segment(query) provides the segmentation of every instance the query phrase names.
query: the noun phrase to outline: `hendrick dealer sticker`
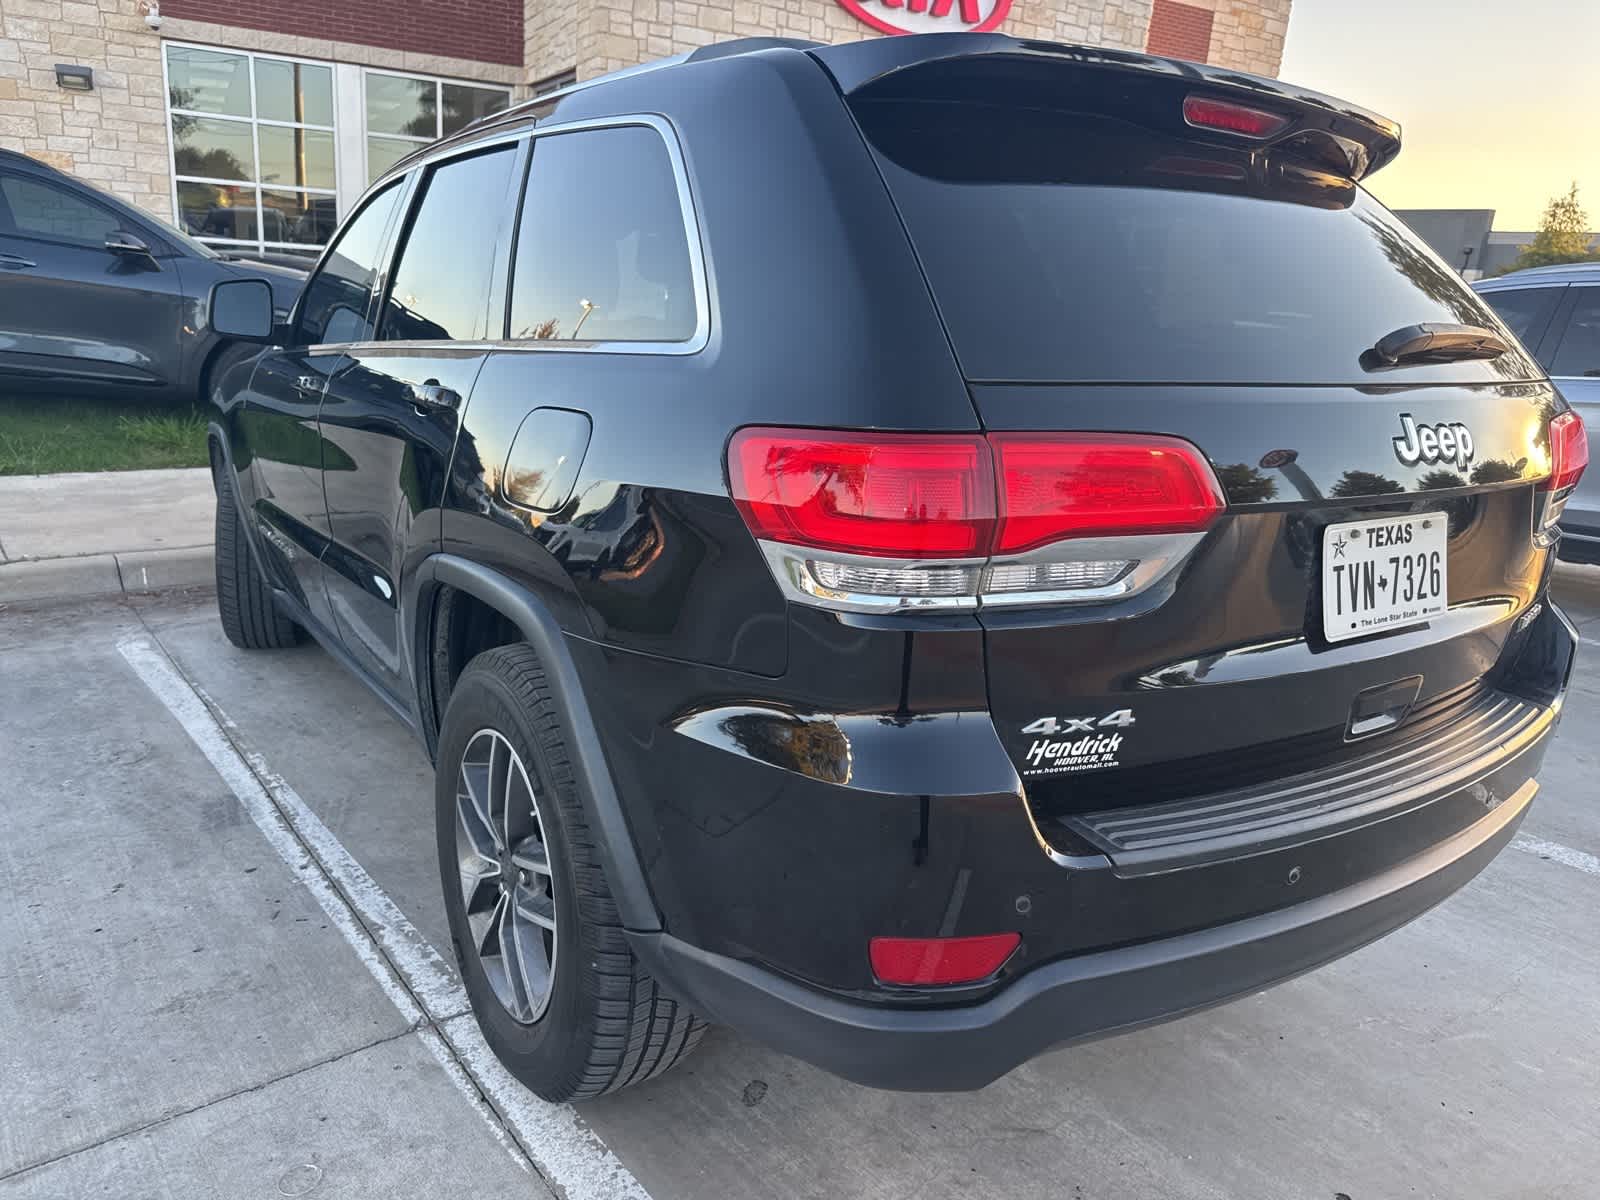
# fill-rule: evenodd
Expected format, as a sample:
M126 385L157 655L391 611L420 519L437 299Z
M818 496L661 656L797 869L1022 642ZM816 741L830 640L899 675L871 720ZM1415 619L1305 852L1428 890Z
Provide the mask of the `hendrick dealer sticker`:
M1136 723L1131 709L1123 708L1101 716L1058 718L1051 716L1041 717L1022 727L1021 733L1034 736L1024 753L1023 776L1032 776L1092 770L1118 766L1127 728Z

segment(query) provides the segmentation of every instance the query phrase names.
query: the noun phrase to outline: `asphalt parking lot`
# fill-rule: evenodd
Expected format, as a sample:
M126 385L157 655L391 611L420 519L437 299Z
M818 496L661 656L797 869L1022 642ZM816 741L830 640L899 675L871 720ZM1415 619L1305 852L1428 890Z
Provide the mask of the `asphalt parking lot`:
M1461 894L1397 934L1313 975L1208 1014L1038 1059L976 1095L914 1096L859 1089L720 1030L680 1069L653 1083L574 1110L540 1104L511 1084L486 1053L448 965L433 846L430 770L421 750L369 694L317 648L254 655L226 644L207 593L0 611L0 1082L0 1195L21 1197L480 1196L656 1197L1216 1197L1231 1200L1594 1197L1600 1185L1600 786L1600 569L1562 569L1557 591L1587 642L1539 797L1517 843Z

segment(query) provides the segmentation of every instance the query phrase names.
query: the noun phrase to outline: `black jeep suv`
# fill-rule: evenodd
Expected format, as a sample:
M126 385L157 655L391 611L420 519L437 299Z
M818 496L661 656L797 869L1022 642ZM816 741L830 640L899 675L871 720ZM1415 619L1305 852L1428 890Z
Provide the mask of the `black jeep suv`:
M217 327L267 344L222 381L213 435L221 621L238 646L283 647L308 631L413 727L437 763L437 839L454 951L486 1038L514 1073L550 1099L588 1098L665 1070L718 1021L864 1084L911 1089L977 1088L1049 1047L1191 1011L1311 969L1408 921L1470 879L1508 842L1528 808L1573 662L1574 632L1547 596L1556 518L1587 457L1582 426L1493 313L1358 183L1398 152L1398 127L1350 105L1266 79L1140 55L982 35L931 35L835 46L765 40L713 47L531 101L421 151L374 184L321 261L286 327L273 329L261 285L219 284L210 304Z

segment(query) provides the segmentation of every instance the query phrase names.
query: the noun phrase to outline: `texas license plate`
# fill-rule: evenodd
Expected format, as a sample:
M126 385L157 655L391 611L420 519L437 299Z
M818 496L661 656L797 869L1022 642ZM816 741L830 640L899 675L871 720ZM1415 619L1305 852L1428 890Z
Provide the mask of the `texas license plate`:
M1443 613L1447 606L1447 520L1441 513L1425 513L1399 517L1380 518L1332 525L1324 530L1322 548L1323 629L1328 642L1337 642L1418 623Z

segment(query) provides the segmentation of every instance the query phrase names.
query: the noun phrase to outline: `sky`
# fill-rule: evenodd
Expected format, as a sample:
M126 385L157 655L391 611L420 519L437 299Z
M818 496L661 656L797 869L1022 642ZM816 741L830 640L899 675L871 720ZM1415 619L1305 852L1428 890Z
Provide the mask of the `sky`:
M1390 208L1487 208L1496 210L1496 231L1534 230L1547 201L1576 181L1593 230L1600 229L1600 0L1293 0L1280 77L1339 97L1399 121L1403 129L1401 156L1369 180L1369 189Z

